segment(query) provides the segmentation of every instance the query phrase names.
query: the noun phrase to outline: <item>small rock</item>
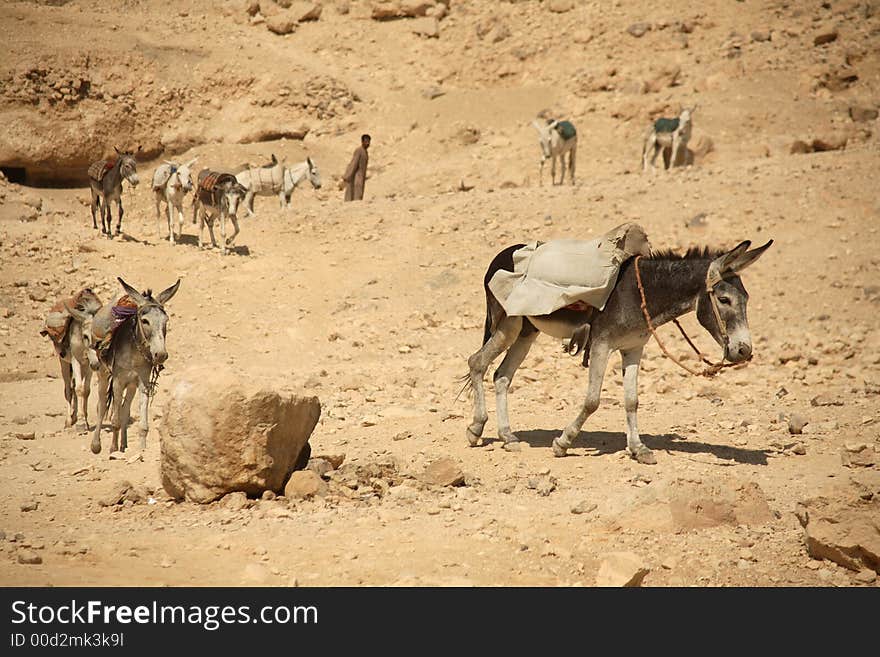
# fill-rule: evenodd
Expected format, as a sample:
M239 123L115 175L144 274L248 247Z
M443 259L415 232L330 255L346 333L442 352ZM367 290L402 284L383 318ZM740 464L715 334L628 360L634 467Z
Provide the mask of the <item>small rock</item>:
M418 18L409 21L409 26L411 31L418 35L430 38L439 38L439 20L435 17L426 17Z
M285 497L292 499L309 499L316 496L322 496L327 493L328 487L326 483L314 472L310 470L301 470L293 473L285 486L284 491Z
M422 476L422 480L426 483L434 485L445 486L458 486L463 484L465 479L464 474L456 462L451 459L443 458L435 461L427 466Z
M815 36L813 40L815 46L824 45L836 41L838 37L838 33L836 29L831 29L820 33Z
M407 430L396 433L391 439L395 441L399 441L409 439L413 437L412 431L405 431Z
M28 512L33 511L37 509L39 504L36 500L30 500L21 504L20 509L23 512Z
M334 469L330 462L322 458L311 458L308 463L307 469L313 472L322 478L328 473L333 471Z
M236 491L224 495L220 501L220 503L223 507L233 511L238 511L247 508L249 504L247 496L243 491Z
M436 86L432 86L427 88L422 91L422 96L430 100L444 95L446 93L441 88Z
M846 444L841 450L841 462L846 467L854 468L859 467L870 467L874 465L877 459L873 446L863 443L857 444Z
M14 432L10 434L15 438L21 440L35 440L36 436L36 432Z
M571 508L571 513L577 515L590 513L597 509L597 504L591 502L587 500L584 500L579 503Z
M551 12L558 13L564 13L569 11L574 8L574 4L573 0L549 0L548 4L548 8Z
M271 501L276 499L276 495L274 491L270 490L265 490L261 496L261 500L266 501Z
M815 407L824 406L842 406L843 402L833 399L826 395L817 395L812 398L810 404Z
M864 568L854 575L854 579L859 582L867 584L873 584L877 579L877 573L870 569Z
M802 443L798 443L792 448L792 452L796 455L806 455L806 446Z
M18 563L23 564L34 565L41 564L43 561L41 556L32 550L19 550L17 557Z
M279 35L286 35L295 31L297 25L297 21L292 15L285 13L278 13L267 18L265 23L268 30Z
M615 552L607 555L600 565L596 580L596 586L605 587L640 587L645 576L651 571L643 563L641 559L631 552Z
M809 421L805 416L799 413L793 413L789 420L788 429L790 434L797 435L802 433L804 427Z
M751 33L751 38L753 42L767 42L771 40L771 35L769 30L756 30Z
M865 122L872 121L878 118L878 109L874 108L859 106L849 106L849 112L850 118L855 122Z
M626 30L629 34L636 38L640 38L650 30L651 30L651 24L647 22L638 22L629 26Z

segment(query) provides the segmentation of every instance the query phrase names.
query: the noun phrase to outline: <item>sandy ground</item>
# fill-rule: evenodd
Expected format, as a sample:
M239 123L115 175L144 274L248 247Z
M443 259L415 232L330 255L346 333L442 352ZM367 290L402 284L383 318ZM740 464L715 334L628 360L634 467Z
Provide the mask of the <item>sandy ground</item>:
M280 211L274 198L257 198L255 218L244 218L234 255L199 249L188 216L181 244L171 246L158 231L148 180L160 159L140 163L142 185L125 191L124 236L108 241L92 229L84 188L0 186L0 531L0 583L7 585L592 585L608 553L630 551L649 569L643 586L874 586L876 579L808 555L796 512L801 501L821 494L846 504L853 485L876 486L877 468L847 469L839 456L845 444L879 445L877 394L880 377L877 270L877 121L853 122L847 108L878 100L877 20L847 9L797 11L751 3L712 3L694 18L687 49L671 45L672 25L636 39L624 31L637 20L663 22L634 3L602 15L591 2L556 15L539 3L453 3L436 40L411 35L402 21L369 21L369 3L327 4L321 18L282 38L248 22L241 6L204 19L205 2L190 2L186 18L162 14L159 2L128 3L86 26L86 6L74 1L61 7L10 2L0 13L2 27L17 23L13 68L31 64L31 45L44 36L53 56L121 48L126 34L166 45L149 62L155 85L190 89L198 100L184 110L189 124L214 126L215 113L241 131L253 86L235 93L238 79L255 73L278 82L292 61L298 81L320 74L359 98L324 120L316 108L297 109L310 129L305 139L238 144L208 139L173 156L220 168L277 156L315 158L325 179L321 190L297 189L291 211ZM687 376L649 344L640 377L640 431L659 463L641 466L626 455L619 361L609 364L601 405L566 458L554 459L549 443L576 413L586 388L586 371L551 338L540 337L514 383L509 406L523 448L509 453L496 442L469 449L464 433L472 411L469 400L456 398L459 378L483 334L482 274L494 254L508 244L537 239L595 236L626 220L642 223L656 248L775 241L769 252L744 274L755 355L750 365L707 380ZM160 487L158 433L169 388L189 365L213 365L235 376L267 375L319 397L324 411L311 439L313 453L344 453L349 464L394 461L407 482L435 458L454 458L468 476L466 487L410 487L408 493L366 499L254 500L245 508L172 502ZM106 301L119 294L117 275L140 288L163 289L181 277L181 290L169 304L169 361L153 406L147 450L130 449L121 460L91 454L84 428L65 428L62 384L49 342L37 333L52 301L88 284ZM652 176L639 171L639 141L651 116L698 100L694 140L710 138L715 148L694 166ZM537 185L538 145L528 121L545 108L579 125L578 185ZM580 91L557 84L583 67L582 76L653 80L649 54L682 68L682 82L653 91ZM740 515L704 525L676 514L671 499L684 494L697 505L729 494L770 514L755 521ZM374 135L366 202L344 205L335 184L362 132ZM98 501L123 479L148 488L155 503L102 507ZM852 51L860 76L854 86L831 91L815 81ZM845 134L846 149L791 155L792 141ZM510 36L491 44L476 28L492 16L509 26ZM578 38L579 59L549 35L557 22ZM184 75L171 66L174 55L198 44L199 56ZM203 71L228 71L229 85L206 96ZM819 52L812 35L836 23L842 36ZM703 349L717 354L692 315L684 323ZM227 34L223 45L180 27L184 23ZM809 418L803 435L789 435L788 418L797 412ZM685 358L687 347L665 326L660 334ZM41 564L19 564L22 549L40 554ZM740 55L728 57L734 30L741 36ZM487 438L494 436L494 398L491 394ZM429 100L421 91L438 84L444 95ZM774 36L766 43L748 35L763 28ZM146 94L157 107L172 101Z

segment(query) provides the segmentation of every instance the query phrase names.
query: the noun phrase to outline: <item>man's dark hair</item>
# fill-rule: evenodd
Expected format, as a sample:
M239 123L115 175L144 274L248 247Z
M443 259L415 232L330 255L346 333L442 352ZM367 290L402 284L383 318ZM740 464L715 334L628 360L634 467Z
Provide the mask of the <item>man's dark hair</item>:
M369 134L363 134L361 137L361 141L371 141L371 138Z

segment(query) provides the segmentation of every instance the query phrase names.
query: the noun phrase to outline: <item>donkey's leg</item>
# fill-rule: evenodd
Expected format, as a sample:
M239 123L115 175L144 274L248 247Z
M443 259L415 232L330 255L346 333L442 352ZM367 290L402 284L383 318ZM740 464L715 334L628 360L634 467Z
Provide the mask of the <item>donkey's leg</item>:
M233 225L234 231L232 235L226 240L226 244L230 246L233 244L237 236L240 232L239 224L238 224L236 215L230 215L230 219Z
M656 464L656 459L650 449L641 442L638 431L637 422L638 396L638 373L643 350L643 346L638 348L622 351L621 356L623 371L624 397L627 426L627 448L630 453L639 463L648 464Z
M161 207L161 192L158 191L154 192L155 197L156 217L156 225L157 229L156 234L157 238L161 238L161 228L162 224Z
M554 154L551 158L551 184L552 186L557 184L555 175L556 171L557 156Z
M146 449L149 426L149 420L148 415L150 398L149 400L147 382L139 378L138 385L138 389L140 401L139 433L140 447L142 451Z
M280 209L284 210L287 206L286 202L285 204L286 199L286 195L285 193L282 189L279 193L279 197Z
M121 195L120 191L120 196L117 200L117 204L118 212L116 230L116 235L121 235L121 224L124 212L122 204Z
M96 208L100 208L100 205L98 201L98 197L93 190L91 193L91 198L90 209L93 220L93 229L97 230L96 213Z
M174 208L172 200L168 199L166 203L166 216L168 232L168 237L169 243L173 246L175 243L175 237L173 227L173 220Z
M255 216L254 207L255 192L251 190L246 193L244 204L247 210L249 216Z
M559 157L561 169L561 175L559 183L561 186L564 182L566 171L566 166L565 153L561 153Z
M84 367L73 355L71 358L71 366L73 382L75 393L73 396L74 400L84 397L83 378L83 369L88 370L88 367ZM76 426L77 417L71 417L71 426ZM85 400L83 400L83 415L87 416L87 413L85 405Z
M110 453L120 450L119 438L120 430L123 425L121 422L122 408L126 388L117 377L112 380L112 392L113 396L111 414L112 437Z
M522 317L505 317L498 325L495 331L485 345L471 356L468 360L470 381L474 392L474 418L466 433L470 445L475 447L482 433L488 416L486 408L483 379L489 366L497 357L514 343L522 328Z
M100 434L102 427L108 408L109 372L102 365L98 371L98 395L97 418L96 425L91 445L91 451L95 454L101 453L101 447Z
M183 200L181 198L180 204L176 206L176 208L178 215L178 231L177 235L175 239L182 239L184 220L183 204Z
M514 442L518 440L510 428L508 408L508 391L514 375L516 371L525 358L539 332L534 330L526 334L521 333L513 344L508 350L501 364L494 374L494 383L496 395L496 410L499 438L503 440L505 444Z
M65 421L65 427L74 426L77 418L77 401L74 388L72 384L72 367L71 363L59 358L61 368L61 372L64 385L64 394L68 407L68 412Z
M577 148L576 144L571 147L569 158L569 170L570 180L571 186L575 184L576 155Z
M215 249L217 247L217 243L215 237L213 229L214 217L211 217L209 221L206 215L203 219L207 225L212 245Z
M80 379L78 386L80 386L80 392L82 399L82 414L86 432L90 429L88 416L90 391L92 372L89 362L87 360L79 363Z
M589 356L589 378L588 389L584 404L577 416L565 429L561 435L553 440L553 451L555 456L565 456L567 449L571 447L572 442L589 416L598 408L601 394L601 390L610 350L607 346L597 341L592 343Z
M543 186L543 172L545 161L546 160L542 159L540 164L539 173L539 186Z
M117 418L120 429L120 448L123 452L128 448L127 437L127 432L130 420L130 410L133 399L137 389L137 382L131 382L125 388L125 395L120 405Z
M222 254L225 255L228 253L228 241L226 235L226 213L221 211L220 216L220 222L222 245Z

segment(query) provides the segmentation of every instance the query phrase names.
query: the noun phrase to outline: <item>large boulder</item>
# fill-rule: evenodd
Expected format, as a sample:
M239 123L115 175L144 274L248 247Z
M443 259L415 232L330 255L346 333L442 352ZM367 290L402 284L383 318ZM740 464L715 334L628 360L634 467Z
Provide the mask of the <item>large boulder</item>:
M871 493L870 499L858 498L849 500L838 496L830 497L820 496L803 501L799 505L796 513L804 529L806 547L810 556L816 559L826 559L852 570L857 571L868 568L880 574L880 499Z
M206 504L236 490L258 497L267 489L280 494L292 472L307 464L307 442L320 417L321 407L318 398L275 389L265 381L243 376L218 376L217 372L195 369L184 373L172 388L159 431L161 442L161 483L171 497Z

